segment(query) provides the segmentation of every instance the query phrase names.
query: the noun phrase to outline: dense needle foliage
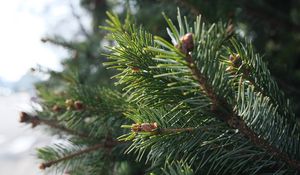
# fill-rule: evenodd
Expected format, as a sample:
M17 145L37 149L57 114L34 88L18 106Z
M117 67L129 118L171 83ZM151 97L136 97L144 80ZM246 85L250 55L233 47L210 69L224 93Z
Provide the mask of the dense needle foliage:
M168 27L165 33L161 32L163 36L154 36L143 27L136 25L129 12L123 23L114 13L107 13L106 25L101 25L101 30L108 32L107 37L110 42L106 52L102 51L104 65L109 71L104 70L101 65L85 62L86 58L93 56L93 50L88 47L96 47L96 40L86 43L79 43L75 50L82 49L88 54L80 55L69 63L62 73L52 72L50 80L37 85L42 110L38 109L32 113L21 113L21 122L31 123L33 127L42 124L50 127L52 132L59 135L65 142L38 149L38 157L43 160L40 169L57 170L58 173L67 172L71 174L192 174L296 174L300 172L300 125L293 110L291 103L280 89L262 58L253 47L251 41L235 32L232 23L206 23L198 16L183 17L178 9L177 21L163 15ZM113 80L106 79L107 75L113 75Z

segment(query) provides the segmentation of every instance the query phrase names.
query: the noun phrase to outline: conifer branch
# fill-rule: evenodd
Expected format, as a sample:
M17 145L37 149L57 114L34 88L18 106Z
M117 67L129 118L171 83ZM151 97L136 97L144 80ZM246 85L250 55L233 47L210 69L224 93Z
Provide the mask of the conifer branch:
M44 38L41 39L41 40L43 43L47 43L48 42L54 45L60 46L64 48L75 52L75 56L76 58L79 52L85 53L86 57L92 59L97 59L97 58L94 54L87 50L82 48L79 45L79 47L75 45L75 43L65 41L61 39L58 39L46 37Z
M299 166L300 164L296 160L290 159L288 155L286 153L282 153L280 150L269 145L269 143L263 139L262 139L249 128L244 121L233 115L232 115L230 119L227 121L228 125L234 128L238 129L256 145L264 149L269 151L272 155L277 157L288 163L290 166L299 170ZM137 133L142 132L149 132L154 135L165 134L175 133L182 132L191 132L199 129L205 132L209 130L206 128L195 128L191 127L185 128L159 128L155 122L153 123L149 123L135 124L131 125L131 127L132 131ZM216 148L220 146L219 145L213 144L215 149ZM254 157L251 159L255 160L259 159L259 157ZM274 164L271 168L275 166ZM277 168L281 166L276 166Z
M58 124L57 122L53 120L49 120L43 119L37 116L31 116L28 114L24 112L21 112L20 115L20 122L23 123L30 123L32 124L32 128L36 127L37 125L44 124L52 128L58 129L67 133L73 135L85 138L89 138L90 136L83 133L80 133L76 131L70 129Z
M60 41L56 39L45 37L46 38L42 38L41 40L43 43L47 43L48 42L55 45L64 47L65 48L71 50L76 50L78 49L71 44L63 41Z
M38 167L43 170L54 165L63 161L69 160L75 157L92 152L97 150L101 148L105 148L110 149L120 143L118 142L113 141L111 142L106 142L101 144L97 144L93 146L87 148L74 153L70 154L59 159L58 159L43 163Z
M199 84L201 90L211 99L212 103L212 112L220 119L224 121L231 127L239 130L242 134L248 138L257 146L265 150L270 154L278 158L287 163L291 167L296 168L294 169L300 170L300 161L290 158L288 155L277 148L269 144L265 139L258 136L254 131L249 128L246 124L234 111L227 102L226 100L217 96L211 87L207 82L204 75L201 74L195 63L193 59L189 53L185 53L186 55L186 60L191 71L194 77ZM224 115L220 115L217 109L226 109L225 111L223 110L222 111Z
M263 95L261 96L267 97L274 106L279 106L283 105L285 106L277 109L278 113L284 116L291 117L287 115L290 113L289 112L287 109L288 108L287 104L282 104L278 103L277 99L273 95L268 92L268 88L261 84L256 82L257 80L251 75L251 71L254 71L255 68L250 65L247 65L247 63L245 63L245 66L242 59L240 55L238 54L232 54L229 56L230 64L226 70L230 71L234 76L240 76L241 79L244 80L248 81L254 88L255 91L260 93ZM294 120L294 118L291 119Z
M273 82L267 84L268 80L272 80L269 74L260 77L258 73L267 71L266 65L254 64L260 68L247 74L254 81L249 83L244 74L229 76L223 70L224 66L219 64L220 60L216 60L222 53L221 46L226 46L232 27L228 27L224 36L213 24L206 32L204 22L201 26L200 16L194 24L194 28L189 26L186 18L182 20L179 13L178 17L179 29L175 27L171 20L166 17L169 27L167 31L172 40L173 44L159 37L154 37L154 41L159 47L147 42L143 39L143 35L135 35L135 30L132 31L132 37L122 38L123 32L115 32L121 26L117 17L111 17L108 30L112 31L112 38L120 45L110 49L114 53L110 55L112 62L107 65L124 71L116 76L120 78L119 83L131 86L127 93L132 93L132 99L148 103L155 100L167 98L166 102L187 102L187 110L190 106L193 111L199 110L205 120L209 120L211 116L217 119L212 121L220 124L220 128L205 132L205 125L198 127L199 121L195 120L193 124L196 128L159 128L156 123L137 123L130 126L132 132L121 137L124 141L134 139L134 143L128 148L128 152L138 149L138 161L142 158L147 148L151 147L147 158L155 163L163 155L175 160L194 155L191 159L197 161L199 170L207 164L208 172L221 168L215 174L228 174L230 168L237 174L242 172L246 174L256 174L261 172L274 170L278 173L287 172L289 168L300 170L300 164L297 155L292 154L298 152L298 140L290 142L290 133L287 133L287 138L279 139L285 136L287 130L296 130L296 127L291 128L290 123L286 123L285 119L281 120L276 108L285 105L284 99L271 92L276 92L280 93ZM153 109L154 114L142 111L129 117L136 121L152 120L156 121L157 116L163 116L161 123L183 124L185 120L179 115L165 114L163 110L156 113ZM157 72L145 71L145 75L139 75L132 77L128 76L128 69L132 68L135 73L140 71L140 66L149 62L147 58L155 55L144 53L140 55L139 51L146 46L151 51L157 53L153 60L159 62L147 67L161 70ZM263 94L259 90L263 90L265 94L271 96L278 105L274 107L270 100ZM195 138L184 138L195 129L199 128L200 132L195 132ZM256 127L261 125L265 128L269 126L277 126L269 132ZM244 83L239 86L233 86L232 79L235 84L238 77ZM198 115L198 113L186 113L190 120L194 115ZM177 100L167 97L172 96L180 92ZM192 147L202 141L206 144L199 147ZM143 58L142 61L132 61L132 58ZM166 143L173 146L173 150L168 150ZM138 46L131 40L141 42ZM154 76L159 83L152 82ZM196 47L198 52L191 54ZM153 139L144 136L154 135ZM256 63L262 60L256 57ZM211 138L216 138L211 142L207 143ZM177 143L186 142L183 146ZM194 92L189 96L185 96L190 92ZM207 150L211 150L207 158ZM247 164L251 164L249 168L245 168ZM164 89L164 93L157 93ZM279 133L284 134L276 138ZM259 88L252 87L251 83ZM252 71L251 67L246 71ZM173 111L181 112L181 109ZM205 161L198 163L200 159ZM169 120L168 115L173 117ZM243 85L247 87L246 92ZM167 136L160 137L159 134ZM195 46L193 42L198 42ZM183 95L180 99L181 91ZM187 131L187 133L177 133Z
M90 38L90 35L89 34L82 23L80 16L76 13L75 9L72 3L70 3L70 6L72 14L75 18L77 21L82 33L88 38Z

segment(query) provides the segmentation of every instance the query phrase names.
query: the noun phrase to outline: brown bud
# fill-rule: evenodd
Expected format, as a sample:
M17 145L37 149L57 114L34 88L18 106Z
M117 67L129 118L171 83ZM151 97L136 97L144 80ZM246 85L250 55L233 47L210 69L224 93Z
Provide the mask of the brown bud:
M183 53L187 54L189 52L193 50L194 46L193 38L193 34L192 33L188 33L186 34L180 38L181 45L181 49Z
M136 124L132 124L131 129L134 132L151 132L157 129L158 127L156 122L152 123L148 123Z
M81 110L85 107L84 106L82 102L77 100L77 101L74 102L74 105L75 109L80 110Z
M65 102L66 106L68 107L72 107L74 105L74 101L71 99L67 99Z
M43 163L41 163L39 167L39 169L44 170L46 169L46 165Z
M141 126L141 130L145 132L150 132L155 130L156 128L157 130L157 123L156 122L154 123L142 123Z
M61 109L61 107L57 105L55 105L52 107L52 111L57 112L59 112Z
M141 125L139 124L132 124L131 129L131 131L136 132L142 131L141 130Z
M140 68L136 67L132 67L131 69L133 70L131 71L135 73L140 71Z
M20 121L19 119L20 123L28 122L30 120L30 116L25 112L20 112Z
M40 119L39 118L35 116L36 117L32 117L31 120L32 128L34 128L41 123Z

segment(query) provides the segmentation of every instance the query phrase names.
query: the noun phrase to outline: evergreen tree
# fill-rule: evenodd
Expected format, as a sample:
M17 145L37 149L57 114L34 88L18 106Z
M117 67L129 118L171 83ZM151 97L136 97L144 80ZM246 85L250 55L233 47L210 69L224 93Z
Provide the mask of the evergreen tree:
M52 132L60 136L68 142L38 149L38 156L45 162L41 164L40 169L56 168L59 173L64 172L71 174L218 174L296 174L300 172L300 126L289 100L280 89L260 56L249 41L232 27L241 23L230 22L226 24L219 22L210 24L209 21L219 20L219 16L246 3L234 4L228 3L222 7L223 1L217 2L214 7L204 1L179 1L169 6L172 19L164 15L168 27L166 32L162 32L161 18L147 21L144 28L136 25L131 15L124 10L120 15L124 22L122 22L116 14L108 13L107 26L102 23L104 16L103 12L111 5L105 1L82 1L83 6L92 12L94 30L86 35L87 39L82 42L68 42L60 38L48 38L44 40L63 46L74 51L75 58L65 60L63 73L50 71L50 80L37 84L42 110L38 109L31 113L21 112L21 122L31 123L33 127L43 124L50 127ZM136 1L137 10L135 19L138 23L148 13L156 11L156 7L170 1L156 1L149 5L150 1ZM97 60L99 41L103 39L104 33L98 33L97 25L109 33L107 38L112 41L108 47L109 52L102 51L102 58ZM199 10L195 4L202 5L203 9L220 9L217 14L209 15L210 11L203 11L206 23L202 21L201 16L193 17ZM183 18L179 11L176 19L174 13L176 4L182 6L182 13L187 16ZM116 88L108 77L113 75L114 75ZM103 62L110 71L105 70L101 64Z

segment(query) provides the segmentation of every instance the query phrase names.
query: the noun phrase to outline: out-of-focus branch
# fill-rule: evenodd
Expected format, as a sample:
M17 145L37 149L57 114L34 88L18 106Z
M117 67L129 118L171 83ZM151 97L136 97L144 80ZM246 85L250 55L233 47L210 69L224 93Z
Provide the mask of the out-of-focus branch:
M197 8L192 4L186 0L176 0L176 2L184 7L185 7L191 10L191 13L196 16L200 14L201 14L199 9Z
M20 122L23 123L31 123L33 128L41 124L43 124L53 128L58 129L67 133L84 138L89 138L90 136L86 134L77 132L77 131L72 130L63 126L59 124L55 121L51 120L46 120L41 118L37 116L32 116L24 112L21 112L20 115Z
M72 14L76 20L80 28L82 33L88 38L91 36L89 34L82 23L81 18L76 12L74 7L72 3L70 3L70 6Z

